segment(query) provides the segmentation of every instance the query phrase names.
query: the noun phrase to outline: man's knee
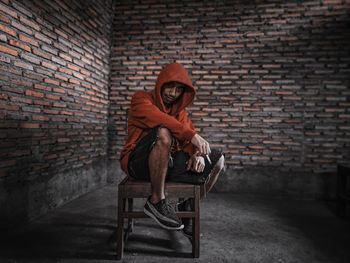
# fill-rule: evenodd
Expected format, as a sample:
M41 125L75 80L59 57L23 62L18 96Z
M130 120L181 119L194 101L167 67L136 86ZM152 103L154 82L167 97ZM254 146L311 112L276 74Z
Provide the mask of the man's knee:
M158 132L158 136L157 143L159 146L165 147L170 149L172 142L172 136L170 130L164 127L161 127Z
M225 159L223 154L219 159L216 164L217 169L221 169L220 170L224 169L224 163Z

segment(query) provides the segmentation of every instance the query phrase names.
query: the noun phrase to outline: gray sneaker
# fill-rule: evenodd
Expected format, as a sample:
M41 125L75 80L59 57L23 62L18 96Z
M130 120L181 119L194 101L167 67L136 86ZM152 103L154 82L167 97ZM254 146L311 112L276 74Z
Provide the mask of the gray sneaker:
M151 197L149 197L144 207L144 210L145 214L152 218L163 228L169 230L180 230L184 228L184 226L182 223L181 219L176 215L174 207L168 204L166 200L167 199L163 199L154 205L151 201Z
M193 230L193 219L191 218L183 218L182 221L184 225L183 231L184 235L190 239L192 242ZM194 210L193 207L193 199L188 199L186 200L181 202L177 204L176 209L178 211L187 211L186 207L187 207L189 203L190 206L192 211Z
M183 218L184 227L183 230L182 229L184 235L192 241L193 235L193 219L191 218Z

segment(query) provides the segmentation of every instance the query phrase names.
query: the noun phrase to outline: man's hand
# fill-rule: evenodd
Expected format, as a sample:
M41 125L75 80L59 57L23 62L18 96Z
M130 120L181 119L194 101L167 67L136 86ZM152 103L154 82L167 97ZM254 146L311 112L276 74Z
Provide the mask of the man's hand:
M198 173L203 172L205 166L205 162L203 157L198 155L198 152L196 152L196 153L192 155L188 162L187 169L187 171L190 170Z
M195 134L191 140L191 143L197 147L199 151L199 154L203 156L206 155L210 154L211 150L210 149L209 143L199 135L197 134Z

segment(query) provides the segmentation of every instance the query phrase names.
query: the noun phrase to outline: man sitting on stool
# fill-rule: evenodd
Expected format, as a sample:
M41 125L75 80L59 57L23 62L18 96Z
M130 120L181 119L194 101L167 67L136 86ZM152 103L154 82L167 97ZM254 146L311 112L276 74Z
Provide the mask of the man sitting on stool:
M144 212L158 223L161 227L171 230L178 230L182 229L186 236L192 236L192 219L186 218L182 221L176 214L174 207L168 204L165 198L164 189L166 181L196 184L204 184L204 191L201 191L201 199L211 190L224 166L224 155L216 149L211 150L208 142L196 133L193 125L186 112L185 108L194 100L195 90L186 70L179 63L170 63L160 72L154 89L150 92L138 91L132 96L128 122L128 132L125 145L121 153L121 167L126 174L137 180L146 180L151 182L152 194L148 199L144 207ZM191 210L191 200L186 200L177 206L179 211Z

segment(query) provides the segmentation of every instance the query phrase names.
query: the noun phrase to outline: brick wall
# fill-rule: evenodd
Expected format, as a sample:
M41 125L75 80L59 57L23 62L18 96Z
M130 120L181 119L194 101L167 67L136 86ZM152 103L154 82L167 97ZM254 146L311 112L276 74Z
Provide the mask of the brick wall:
M114 125L111 130L109 155L112 160L117 160L124 143L126 133L124 126L131 96L136 90L151 90L162 67L171 61L179 61L188 70L198 91L196 99L188 109L199 134L203 135L210 142L212 147L221 148L226 152L228 171L220 180L221 189L231 190L264 188L265 192L305 192L316 193L321 187L318 174L335 172L337 163L347 163L350 159L350 103L349 99L350 27L350 2L339 0L305 1L120 1L116 8L113 54L111 62L111 72L110 107Z
M133 93L138 90L151 90L162 67L173 60L182 63L189 71L198 90L197 98L188 110L198 132L210 141L212 147L221 148L226 152L227 171L219 180L217 189L223 190L275 192L279 193L318 194L326 185L320 174L334 173L337 164L350 162L349 66L350 54L349 12L350 4L348 0L308 1L181 1L45 0L23 1L0 0L0 193L1 221L16 218L32 218L101 184L106 180L107 169L111 176L123 176L118 166L119 153L125 142L126 111ZM111 34L112 16L116 16ZM107 154L110 162L106 167Z
M110 34L113 12L112 0L87 1L49 0L20 1L0 0L0 7L0 178L1 182L0 187L1 197L7 196L8 200L7 205L1 198L2 216L8 216L4 210L17 216L30 218L75 197L100 184L106 179L107 131L109 70Z

